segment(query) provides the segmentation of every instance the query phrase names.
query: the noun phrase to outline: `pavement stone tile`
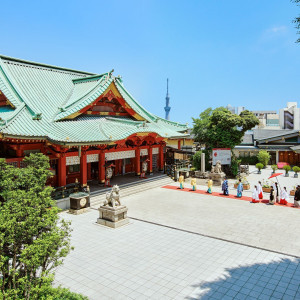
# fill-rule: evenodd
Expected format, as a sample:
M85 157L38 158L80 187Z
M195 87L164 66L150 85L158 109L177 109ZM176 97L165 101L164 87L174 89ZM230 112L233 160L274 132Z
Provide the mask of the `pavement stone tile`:
M298 268L300 260L290 256L228 242L140 221L134 219L130 225L114 230L94 225L98 212L91 209L89 213L76 216L65 213L59 214L64 218L72 221L73 230L71 241L75 248L65 260L64 264L57 269L55 284L69 285L72 290L88 293L91 300L96 299L96 294L101 295L101 300L107 298L120 299L187 299L196 295L202 295L200 299L220 299L220 295L224 295L223 299L261 299L282 296L288 296L296 298L299 286L300 268ZM200 203L205 203L203 208L206 214L212 215L215 211L215 200L204 195L203 198L187 198L187 202L194 201L195 206L181 206L182 213L187 213L185 219L196 232L201 226L200 222L191 217L195 210L202 215ZM244 221L261 222L263 214L249 207L246 214L242 213L245 202L227 199L229 207ZM214 225L214 220L205 220L209 226L219 233L231 226L224 219L220 220L225 222L223 228ZM164 209L166 221L178 220L174 211ZM282 212L283 216L278 222L290 216L284 211L295 211L299 217L298 210L276 207ZM149 207L141 203L144 211L146 207L151 216L152 211L162 208L153 206ZM126 201L131 204L137 203L134 196ZM240 227L240 220L234 220L236 227ZM150 192L146 198L152 197L158 194ZM243 235L236 235L234 231L231 235L241 239ZM257 232L253 232L249 235L254 239ZM185 224L180 223L181 229L186 229ZM167 191L172 199L173 191ZM247 225L242 228L247 233ZM166 201L166 208L171 207ZM138 211L134 207L133 214ZM221 197L217 201L224 201ZM177 199L174 203L178 206ZM198 214L197 219L202 218ZM269 224L265 223L267 229ZM145 199L140 198L141 202Z
M238 293L235 297L235 299L240 300L245 300L247 297L247 295L240 293Z

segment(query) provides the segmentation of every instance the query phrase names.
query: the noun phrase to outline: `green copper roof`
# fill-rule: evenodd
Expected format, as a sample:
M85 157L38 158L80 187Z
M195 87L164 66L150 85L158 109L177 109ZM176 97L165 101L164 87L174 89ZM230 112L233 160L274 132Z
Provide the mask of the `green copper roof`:
M0 109L0 132L7 136L29 138L43 138L62 143L99 143L120 140L139 132L154 132L165 138L180 137L187 136L183 133L188 126L162 119L150 113L133 98L124 87L120 78L113 76L111 72L100 74L95 74L41 64L0 56L0 89L14 107L9 109ZM128 118L81 115L74 119L66 120L65 118L79 111L90 104L102 94L103 94L112 81L128 105L147 122L138 121Z

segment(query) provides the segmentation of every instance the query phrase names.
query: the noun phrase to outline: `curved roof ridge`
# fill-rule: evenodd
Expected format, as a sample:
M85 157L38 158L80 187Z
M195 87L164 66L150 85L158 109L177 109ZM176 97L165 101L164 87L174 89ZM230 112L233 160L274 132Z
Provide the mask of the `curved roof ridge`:
M10 118L2 121L5 121L5 125L3 125L3 126L0 130L0 131L5 129L9 127L14 121L18 119L18 118L21 114L26 108L25 103L22 103L19 107L15 109L15 111L8 117ZM1 119L1 115L0 113L0 117Z
M106 117L106 119L112 121L121 123L125 123L137 125L143 124L146 121L141 121L131 120L127 118L122 118L110 117Z
M31 114L35 115L36 113L34 110L24 99L21 92L17 89L16 84L12 83L14 82L13 77L10 72L4 65L1 56L0 58L0 69L5 79L14 93L15 93L20 102L25 104L28 108Z
M0 54L0 59L4 59L8 61L12 61L18 63L20 63L43 67L54 69L67 71L69 72L89 75L97 75L96 73L92 73L83 71L76 70L68 68L65 68L48 64L46 64L30 61L22 59L15 58L3 55Z
M105 73L89 76L84 77L80 78L77 78L72 80L74 84L81 83L86 81L90 81L99 79L105 75L109 74L109 72L105 72Z
M156 117L145 109L141 104L139 104L127 90L124 86L122 82L121 83L120 78L116 77L115 80L116 84L117 82L116 86L120 93L122 94L120 90L119 91L119 87L121 88L123 92L127 94L127 95L139 109L141 109L143 113L147 115L150 120L155 121L156 119ZM128 104L131 106L129 102ZM133 107L131 108L135 110ZM142 117L144 117L143 115Z
M84 98L90 93L97 88L98 88L99 84L100 86L102 82L101 78L98 82L98 80L96 80L94 86L91 87L87 89L87 91L81 96L77 99L72 102L68 103L71 98L73 94L77 84L74 84L74 86L70 94L65 103L61 106L63 109L67 109L71 107L72 105L76 104L76 103ZM81 83L77 83L79 84L83 84L82 81Z
M183 124L176 122L168 120L165 119L160 117L156 116L156 118L166 123L167 123L178 126L187 128L188 126L185 124Z
M62 119L76 112L84 107L88 105L100 96L106 89L112 81L112 77L108 77L104 82L101 81L85 95L69 106L66 111L63 111L59 113L54 117L54 121L57 121Z

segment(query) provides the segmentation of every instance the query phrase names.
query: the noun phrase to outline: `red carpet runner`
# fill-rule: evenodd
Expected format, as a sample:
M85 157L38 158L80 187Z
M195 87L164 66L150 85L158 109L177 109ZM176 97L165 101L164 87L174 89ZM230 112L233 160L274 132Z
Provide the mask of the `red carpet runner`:
M166 185L166 186L161 187L163 188L181 191L199 194L202 194L214 196L226 198L236 199L237 200L252 201L252 199L251 197L243 196L240 198L236 197L236 195L232 195L224 196L223 193L215 192L213 192L210 194L203 190L198 190L194 191L190 188L187 188L181 189L177 186ZM291 203L286 204L288 205L282 205L278 203L273 204L276 205L286 207L290 207L294 208L293 204ZM263 199L259 201L261 202L259 203L269 203L269 200ZM255 203L254 203L252 204L257 204Z

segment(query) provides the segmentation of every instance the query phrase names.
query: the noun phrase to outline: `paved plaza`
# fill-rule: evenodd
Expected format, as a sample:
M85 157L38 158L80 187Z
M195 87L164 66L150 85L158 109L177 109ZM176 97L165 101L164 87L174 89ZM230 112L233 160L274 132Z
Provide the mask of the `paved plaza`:
M85 214L76 216L65 213L61 215L66 219L71 220L74 228L72 242L75 249L66 259L64 265L59 268L56 276L57 284L62 284L74 291L80 292L86 295L91 299L258 299L297 299L300 295L299 285L300 275L299 259L263 250L253 248L164 227L134 220L128 225L115 230L96 225L97 211L92 210Z
M286 254L300 256L300 238L299 229L300 209L289 208L278 206L271 206L260 203L255 204L237 199L233 199L208 195L196 194L179 190L171 190L163 188L156 188L148 191L144 194L139 193L129 197L125 197L123 202L129 207L129 216L138 219L165 225L214 237L265 249L280 252Z
M63 264L56 272L56 284L61 284L92 299L242 299L300 299L300 258L299 225L300 210L282 207L272 207L261 204L253 205L246 201L189 193L157 187L151 190L122 198L123 202L129 209L128 213L131 220L129 225L116 229L107 228L96 224L98 210L91 210L87 213L76 216L64 212L60 215L65 219L72 221L72 245L76 248L68 256Z

